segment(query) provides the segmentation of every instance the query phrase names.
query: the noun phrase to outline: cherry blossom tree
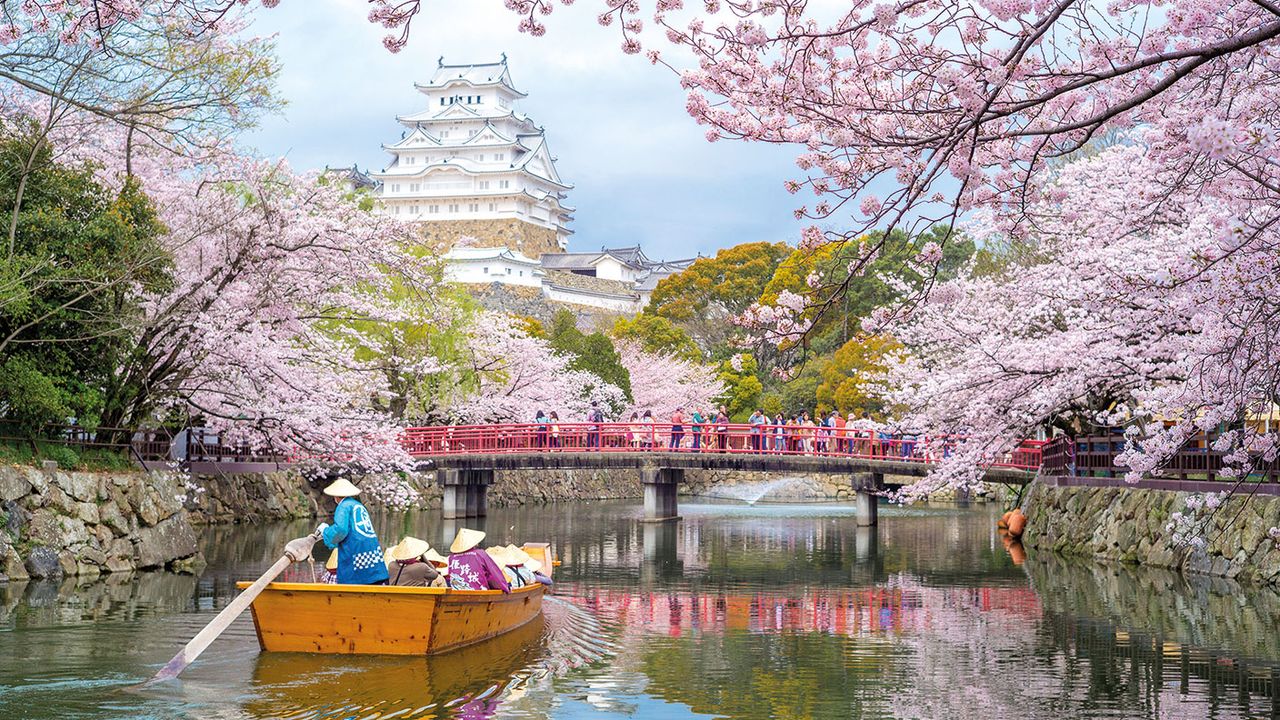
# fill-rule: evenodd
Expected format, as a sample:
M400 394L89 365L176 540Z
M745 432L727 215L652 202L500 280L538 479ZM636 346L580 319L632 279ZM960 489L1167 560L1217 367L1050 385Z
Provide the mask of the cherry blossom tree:
M100 359L115 368L102 392L102 427L134 428L179 417L197 420L228 438L262 448L308 456L351 459L370 467L407 461L397 442L398 424L377 402L390 394L388 374L373 350L387 343L385 329L424 317L413 309L429 304L434 287L426 264L409 250L418 237L411 226L377 214L342 188L313 174L296 175L283 163L223 152L196 160L130 137L127 130L111 122L89 120L59 125L49 135L63 150L60 162L93 168L102 186L117 190L132 182L146 192L164 229L160 240L173 272L169 282L112 286L111 291L130 295L136 311L114 318L128 338L117 355ZM126 167L124 147L133 142Z
M468 385L459 385L450 404L452 417L461 422L532 422L538 411L556 412L564 422L584 421L593 400L603 407L623 407L626 401L623 391L588 372L571 369L572 357L554 351L546 340L530 336L517 320L501 313L483 312L478 314L471 325L468 359L465 367L473 381Z
M718 378L716 369L696 361L672 355L646 352L635 342L621 342L618 348L624 366L630 374L633 399L632 409L639 412L650 410L661 421L665 421L679 406L690 412L694 408L710 409L725 393L725 388Z
M960 432L970 439L945 462L934 480L964 486L978 482L983 468L1041 426L1073 416L1085 424L1126 425L1128 444L1120 459L1132 480L1155 472L1194 435L1226 428L1213 446L1226 454L1223 476L1240 478L1256 466L1277 460L1278 436L1246 421L1251 414L1268 414L1280 385L1280 327L1274 300L1280 290L1280 275L1276 274L1277 205L1259 194L1259 184L1245 178L1193 190L1167 174L1166 160L1138 143L1113 147L1069 165L1026 208L1026 243L1033 243L1037 254L994 277L966 277L939 285L910 315L896 317L889 326L911 351L893 365L884 390L909 410L903 424L932 432ZM1246 168L1253 143L1243 136L1221 152ZM993 227L989 220L977 219L975 225Z

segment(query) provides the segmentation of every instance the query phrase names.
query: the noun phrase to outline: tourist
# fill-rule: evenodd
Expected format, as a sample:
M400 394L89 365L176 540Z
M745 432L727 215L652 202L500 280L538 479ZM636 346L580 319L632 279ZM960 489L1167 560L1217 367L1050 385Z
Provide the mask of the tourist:
M779 412L775 415L773 423L774 427L774 452L781 453L785 451L785 420L783 414Z
M396 566L392 573L390 580L390 585L410 587L427 587L436 585L436 581L441 579L439 573L433 564L424 557L431 548L426 541L413 537L406 537L391 549L391 556Z
M655 420L650 410L645 410L642 419L641 444L648 449L652 449L655 443L655 428L654 430Z
M717 438L717 445L720 452L726 452L728 445L728 430L729 416L725 407L721 405L715 417Z
M505 578L502 570L480 546L485 536L485 532L462 527L451 544L448 562L448 571L450 587L455 590L481 590L492 589L501 590L505 593L510 592L510 587Z
M643 428L639 423L639 412L633 411L630 417L629 422L627 437L630 444L633 448L639 448L641 444L641 435Z
M332 524L322 523L317 527L326 546L338 551L336 575L338 584L383 585L389 580L383 552L374 530L368 510L355 498L361 491L347 479L341 478L326 487L322 493L337 500Z
M588 430L588 447L595 449L599 449L600 445L600 425L604 420L603 412L599 407L597 401L592 400L590 404L590 410L588 411L587 420L590 424Z
M842 414L837 411L833 411L831 415L831 422L832 426L835 430L836 446L836 452L842 454L846 454L850 452L846 435L846 421Z
M324 584L337 584L337 575L336 573L338 561L338 554L335 548L330 554L316 582Z
M542 410L538 410L535 419L537 426L536 442L538 448L546 448L548 437L548 419Z
M559 449L561 445L559 420L558 415L555 411L551 411L547 419L550 429L550 447L554 450Z
M515 562L508 554L505 548L501 546L491 546L484 550L502 571L504 578L512 589L516 589L522 587L526 584L524 577L517 573L511 565Z
M762 444L764 433L768 420L762 409L757 408L748 419L751 426L751 447L755 452L759 452L763 449Z
M705 419L698 409L695 408L691 413L692 448L694 452L699 452L701 448L702 435L704 428Z
M684 422L683 407L677 407L671 418L671 432L669 448L673 450L679 451L682 445L683 437L683 426Z

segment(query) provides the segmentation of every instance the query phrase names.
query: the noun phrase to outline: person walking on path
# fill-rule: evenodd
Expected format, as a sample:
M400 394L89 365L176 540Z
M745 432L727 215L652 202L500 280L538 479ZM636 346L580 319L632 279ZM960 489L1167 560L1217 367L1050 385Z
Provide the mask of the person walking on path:
M834 432L836 440L836 453L845 454L849 453L848 442L846 438L846 421L839 411L833 411L831 417L832 426L836 429Z
M541 409L536 412L535 422L537 426L536 443L538 448L543 449L547 447L548 436L547 432L548 428L548 421L547 417Z
M727 450L729 417L723 404L719 409L715 420L716 424L717 442L718 450L724 452Z
M326 487L322 493L337 500L332 524L322 523L318 528L325 545L336 550L338 554L336 575L338 584L382 585L387 583L388 577L383 550L379 542L368 511L356 497L361 490L345 478L340 478Z
M695 452L700 452L702 443L701 443L705 420L699 410L695 408L691 414L692 450Z
M561 446L560 430L558 414L553 410L547 419L550 431L550 446L553 451L558 450Z
M671 434L669 448L679 452L682 446L683 436L683 428L684 422L683 407L677 407L671 418Z

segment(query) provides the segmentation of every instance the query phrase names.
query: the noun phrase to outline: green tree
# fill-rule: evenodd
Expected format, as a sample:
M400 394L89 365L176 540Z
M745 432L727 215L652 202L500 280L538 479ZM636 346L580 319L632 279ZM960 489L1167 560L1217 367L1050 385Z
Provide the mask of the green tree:
M113 362L129 349L131 321L138 316L137 289L163 290L172 280L170 259L159 242L164 229L149 200L135 181L128 179L118 193L97 184L90 169L66 167L55 162L53 152L34 123L0 124L0 207L10 210L11 230L0 272L0 415L32 432L45 423L62 423L72 416L88 426L94 424L102 408L102 388L109 380Z
M630 377L617 351L609 337L599 332L584 334L577 327L573 313L563 308L553 317L547 338L553 350L573 357L570 368L590 372L600 379L621 389L629 402L632 398ZM613 414L619 414L623 408L612 408Z
M724 385L726 389L723 401L730 418L736 421L743 421L759 406L763 385L757 374L759 368L755 357L750 354L742 354L733 359L724 361L720 366L719 379Z
M632 318L621 317L616 320L611 332L613 338L620 341L631 341L637 343L641 349L649 353L671 355L692 360L701 360L704 356L689 334L666 318L652 314L641 313Z
M831 243L810 249L797 249L781 262L773 276L763 288L758 301L764 304L774 304L781 292L788 291L810 298L811 306L803 315L816 321L807 338L809 350L818 355L830 354L860 332L860 322L876 308L901 300L898 290L885 279L887 275L905 280L910 288L918 289L925 280L910 264L924 244L932 242L942 243L948 232L948 228L939 225L922 234L913 243L900 231L894 231L885 241L878 256L861 275L848 277L847 267L861 256L860 242ZM962 235L952 235L943 246L943 258L938 267L938 280L951 279L974 256L976 249L973 241ZM882 236L879 232L868 235L868 242L878 241ZM846 279L849 283L842 292L835 284ZM819 287L817 291L808 283L815 277Z
M660 280L644 313L664 318L684 328L705 352L713 357L722 357L727 341L736 331L729 320L739 315L758 299L762 287L769 281L778 265L791 249L783 243L753 242L722 249L712 258L700 258L685 270Z
M886 370L884 363L887 355L902 347L891 338L877 335L856 337L850 340L822 363L819 372L820 383L816 389L817 406L820 413L826 413L835 408L843 414L852 413L859 416L863 411L878 419L883 419L884 406L875 388L875 382Z

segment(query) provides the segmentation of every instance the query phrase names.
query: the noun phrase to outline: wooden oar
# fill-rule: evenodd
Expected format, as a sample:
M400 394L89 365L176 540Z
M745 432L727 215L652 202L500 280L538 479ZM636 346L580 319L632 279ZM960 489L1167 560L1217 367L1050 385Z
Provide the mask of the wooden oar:
M305 537L294 539L286 545L285 554L272 565L261 577L248 587L229 604L151 679L144 683L143 687L176 677L188 666L245 610L269 583L293 562L298 562L311 556L312 549L319 536L318 532Z

